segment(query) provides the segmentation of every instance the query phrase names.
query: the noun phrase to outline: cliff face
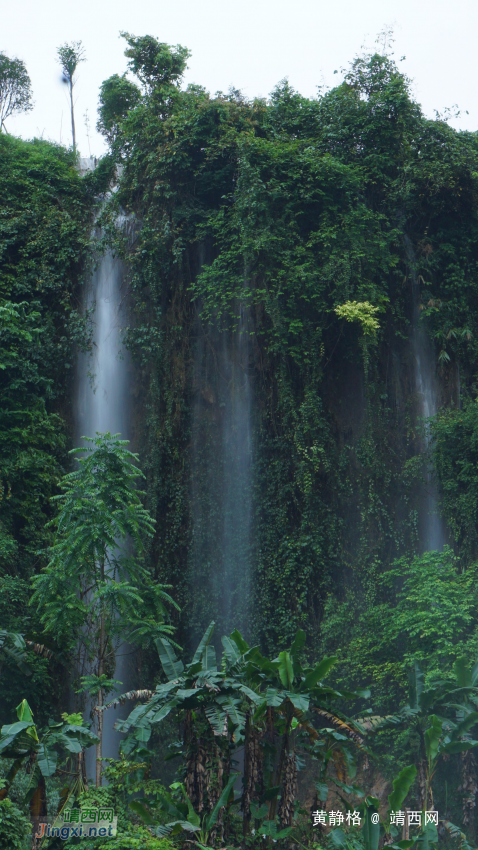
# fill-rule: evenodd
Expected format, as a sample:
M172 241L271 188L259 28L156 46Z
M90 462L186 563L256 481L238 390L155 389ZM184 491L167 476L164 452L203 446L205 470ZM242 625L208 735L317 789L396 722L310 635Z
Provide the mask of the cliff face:
M119 124L112 150L125 164L110 215L122 208L138 221L135 242L116 246L128 264L135 315L127 340L137 363L135 439L147 477L148 506L157 520L157 533L148 555L156 576L172 586L180 607L179 642L192 646L212 618L218 621L218 634L238 627L272 653L290 641L300 625L314 648L338 653L348 678L359 654L364 671L357 681L378 682L384 711L393 695L404 696L404 673L419 631L394 638L390 631L408 574L430 576L434 563L449 577L474 564L478 545L472 529L478 503L474 474L460 466L460 449L473 453L477 323L478 197L476 181L478 146L474 135L456 132L442 122L426 120L410 96L407 81L387 57L371 56L356 60L342 85L311 102L282 84L267 102L246 102L237 92L213 97L195 86L184 91L159 79ZM461 638L456 634L436 665L453 663L448 651ZM419 593L422 616L434 603Z

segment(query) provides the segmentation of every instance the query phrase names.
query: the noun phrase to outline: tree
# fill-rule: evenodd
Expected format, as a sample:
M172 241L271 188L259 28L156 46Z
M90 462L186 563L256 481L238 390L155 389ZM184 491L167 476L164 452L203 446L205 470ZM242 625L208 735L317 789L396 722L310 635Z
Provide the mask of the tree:
M28 663L26 653L27 647L31 648L37 655L50 658L52 654L50 650L44 646L30 640L26 640L22 634L15 633L0 629L0 677L1 675L4 662L6 658L12 659L20 670L25 675L30 676L32 671Z
M161 89L167 91L177 87L185 71L187 60L191 52L186 48L180 45L173 47L165 43L159 42L151 36L136 37L126 32L121 33L128 45L124 55L129 59L129 68L139 79L148 93Z
M199 814L217 812L217 803L230 782L234 752L243 745L245 753L242 802L244 834L248 832L253 808L265 800L267 804L259 817L268 816L261 828L270 835L277 835L277 817L282 828L290 831L293 824L297 786L297 755L299 741L314 757L323 758L317 743L334 735L341 740L341 747L335 749L331 758L337 773L345 778L353 756L347 760L346 747L362 747L364 730L361 724L352 722L331 707L333 700L368 696L368 692L344 693L323 685L323 681L335 662L336 658L325 658L312 666L301 662L306 634L299 629L289 651L281 651L274 661L262 655L258 646L250 647L237 630L221 640L224 649L220 666L211 643L214 627L212 622L200 642L190 663L185 665L177 658L170 642L160 636L156 643L167 681L158 685L154 692L125 694L123 699L134 698L147 699L146 703L135 708L126 720L116 723L122 731L130 733L123 746L126 756L149 741L153 727L172 715L183 727L184 786L189 802ZM179 821L180 815L169 812Z
M76 136L74 114L74 106L73 93L75 82L75 76L79 63L85 61L84 49L81 41L64 44L57 49L58 60L63 72L63 80L68 86L70 101L72 136L73 149L76 153Z
M118 135L120 121L125 118L129 110L133 108L139 101L141 94L137 86L127 79L125 75L121 76L115 74L103 82L100 89L99 106L99 119L97 123L97 128L107 139L110 144L114 143Z
M33 107L32 101L31 82L24 63L17 58L10 59L6 54L0 52L0 130L6 130L5 125L5 120L15 113L30 111Z
M87 440L87 448L73 450L72 454L81 453L80 469L64 476L61 486L64 493L58 497L60 510L53 524L56 530L55 540L49 551L50 561L44 571L33 579L35 590L31 602L37 605L46 631L54 635L63 647L78 652L77 675L81 677L82 688L102 706L105 694L113 689L116 683L113 679L117 647L128 639L143 642L152 634L171 634L172 627L164 624L166 613L163 602L174 602L143 568L139 557L128 556L127 549L131 543L141 555L145 541L153 534L154 524L141 502L141 493L134 488L134 481L142 474L135 464L137 456L126 449L127 442L107 433ZM97 785L101 784L103 713L98 714L98 734L96 776Z
M25 850L27 840L31 835L31 824L28 818L22 812L22 811L9 800L5 799L0 801L0 850Z
M97 738L82 721L81 716L75 715L62 715L62 721L57 723L50 721L47 727L41 731L37 729L33 719L33 714L27 701L23 699L16 711L18 719L15 723L3 726L0 732L0 757L13 760L0 792L0 800L5 799L18 772L22 766L26 764L30 779L24 801L29 803L31 817L37 817L47 815L46 785L45 780L55 774L58 764L59 752L75 755L82 753L84 748L96 742Z

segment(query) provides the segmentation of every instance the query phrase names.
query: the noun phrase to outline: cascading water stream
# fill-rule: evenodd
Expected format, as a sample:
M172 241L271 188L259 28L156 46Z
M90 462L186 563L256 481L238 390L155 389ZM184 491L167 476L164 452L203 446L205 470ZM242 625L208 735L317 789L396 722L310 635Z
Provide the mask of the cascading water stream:
M122 328L126 323L126 300L124 265L109 250L100 256L85 295L84 310L92 311L93 333L91 353L78 356L75 408L76 445L82 445L82 437L94 437L97 432L121 433L121 439L129 439L131 431L130 414L130 356L123 348L121 336ZM120 736L112 727L118 715L114 712L105 712L103 731L103 757L117 757ZM128 690L131 680L128 649L124 644L116 648L116 662L114 678L122 682L119 692ZM94 775L94 753L91 747L87 754L87 770L89 778Z
M192 515L192 543L189 559L189 581L194 591L190 619L191 639L193 645L211 618L217 621L217 635L227 634L236 627L247 635L250 624L251 604L250 596L252 529L252 394L249 370L250 339L247 310L239 305L237 329L228 331L204 327L198 316L194 371L195 402L193 406L191 499Z
M436 357L433 345L420 320L419 311L419 286L416 273L411 242L407 236L405 241L407 253L411 268L413 305L411 339L413 358L415 390L417 401L417 415L423 421L424 433L421 450L427 451L430 443L430 432L429 421L438 412L440 400L440 390L436 367ZM422 551L442 550L446 542L446 527L440 512L437 482L432 472L427 471L425 476L426 480L426 490L419 517L419 538Z
M251 390L248 368L250 339L247 324L247 317L244 307L240 305L239 325L232 341L232 352L229 358L225 339L223 347L223 364L224 374L229 390L229 396L224 409L222 441L223 485L224 500L223 519L223 562L221 612L223 621L230 631L236 627L243 633L248 631L250 615L250 581L252 502L252 445Z

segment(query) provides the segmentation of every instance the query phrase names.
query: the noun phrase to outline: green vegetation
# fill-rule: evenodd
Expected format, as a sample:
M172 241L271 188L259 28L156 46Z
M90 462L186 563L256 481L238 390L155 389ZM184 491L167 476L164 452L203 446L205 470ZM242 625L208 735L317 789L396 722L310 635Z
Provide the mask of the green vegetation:
M66 43L57 49L58 61L61 67L63 75L63 81L67 84L70 102L70 112L73 150L76 154L76 135L74 109L74 96L73 96L75 81L75 75L79 64L85 60L85 52L81 42L73 42L69 44Z
M0 800L0 847L4 850L24 850L31 836L31 824L28 818L8 799Z
M80 313L80 289L89 240L91 200L87 184L79 179L71 153L40 140L28 143L6 135L0 135L0 454L0 616L2 629L33 639L44 631L33 609L29 608L30 579L46 562L46 548L53 534L48 526L56 511L49 498L56 493L70 441L70 403L75 346L87 344L86 324ZM14 707L26 697L40 722L45 723L63 698L60 683L65 672L29 648L27 652L33 671L28 679L16 676L14 659L6 659L2 672L2 696L0 714L2 722L8 722Z
M6 131L5 121L12 115L19 112L29 112L33 107L32 101L31 82L27 71L23 62L17 58L11 59L4 53L0 53L0 132Z
M388 55L356 58L341 84L311 100L302 97L283 80L267 100L247 101L237 90L212 96L199 86L180 87L189 51L125 33L130 75L112 75L101 87L98 126L111 147L95 175L79 179L73 153L38 140L28 143L0 134L0 714L0 799L0 832L9 821L21 847L25 804L33 814L72 806L114 806L120 827L116 839L84 841L84 848L171 850L175 847L320 847L377 850L381 841L399 850L441 844L466 850L475 842L476 755L478 743L477 452L478 136L423 117L405 78ZM135 450L132 454L118 435L92 434L73 470L71 404L75 349L88 349L90 317L81 312L81 287L91 264L90 232L93 215L99 215L105 240L129 268L132 320L125 339L135 361ZM214 578L224 560L224 535L219 529L224 489L221 442L229 364L243 339L241 369L250 391L252 521L246 528L251 592L244 635L219 612L220 641L215 643L211 621L222 604ZM425 423L417 371L419 339L427 339L439 387L438 414ZM137 646L139 689L115 697L115 651L121 639ZM103 717L130 699L138 703L116 723L125 735L118 760L102 760ZM427 551L423 541L436 484L449 541L442 551ZM97 703L94 729L78 715L64 714L68 682ZM404 835L391 814L405 808L438 810L440 820ZM360 824L311 824L311 810L356 811ZM85 782L85 748L96 743L96 788ZM116 165L123 165L116 193L102 203ZM117 215L125 210L135 224L127 232L117 228Z

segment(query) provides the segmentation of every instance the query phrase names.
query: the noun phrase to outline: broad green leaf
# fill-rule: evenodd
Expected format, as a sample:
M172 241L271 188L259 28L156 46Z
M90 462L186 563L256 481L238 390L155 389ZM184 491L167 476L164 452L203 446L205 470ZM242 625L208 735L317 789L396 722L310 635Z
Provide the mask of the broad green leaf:
M275 841L288 837L292 831L292 827L288 827L280 830L277 829L277 825L275 821L265 820L260 826L257 831L261 836L266 836L271 838Z
M460 656L455 660L454 669L457 683L460 688L470 687L472 684L472 672L469 667L466 656Z
M431 767L437 756L440 740L442 733L442 723L436 715L431 715L428 719L431 724L424 734L426 754Z
M165 638L158 637L154 641L158 652L163 669L167 677L170 681L180 677L184 669L182 661L178 660L173 648L169 641Z
M213 620L209 625L204 634L194 654L191 664L194 664L201 661L205 649L208 645L214 631L215 623Z
M237 629L231 633L230 638L234 642L238 649L240 654L243 655L247 653L250 647Z
M284 701L284 696L278 689L274 688L267 688L265 695L265 701L267 706L272 707L279 707Z
M231 775L218 800L214 808L210 814L205 817L205 827L207 831L213 828L216 823L221 808L226 805L233 787L236 781L241 775L237 773Z
M55 751L47 748L42 744L40 744L38 752L37 762L41 772L44 777L51 777L55 772L57 767L58 755Z
M217 668L217 663L216 652L214 646L207 645L204 650L202 658L203 669L204 671L208 670L215 671Z
M252 689L245 685L241 685L239 689L241 693L248 697L255 705L261 704L263 700L263 697L252 690Z
M453 729L452 735L453 739L459 738L464 734L470 729L478 723L478 712L474 711L468 714L463 720L458 723L455 729Z
M286 688L291 688L294 680L294 676L292 662L290 655L286 650L279 653L279 659L278 672L282 685Z
M213 730L215 736L221 737L227 735L228 726L227 719L227 715L225 711L221 710L216 703L205 708L205 714Z
M33 714L30 708L26 699L24 699L19 705L16 709L17 716L20 721L24 721L33 724Z
M440 747L440 753L447 754L454 754L472 749L478 746L478 741L454 741Z
M400 810L405 799L410 789L416 778L417 770L413 764L402 769L397 777L393 780L392 787L393 788L392 792L388 797L389 811L396 811Z
M304 694L295 694L291 692L287 692L287 695L290 700L292 704L298 711L305 712L309 709L310 700L308 696Z
M378 801L376 801L372 798L368 797L366 800L366 806L364 815L363 836L365 850L378 850L380 837L380 826L379 822L375 823L372 822L372 815L378 815Z
M239 659L241 657L241 653L238 647L234 641L230 638L224 635L221 639L223 645L224 651L227 661L230 666L234 665Z
M134 736L137 741L144 744L148 743L151 737L152 732L149 725L139 725L134 731Z
M312 670L309 670L305 677L305 686L309 689L313 688L317 684L324 679L337 660L337 656L333 656L322 659Z
M230 696L228 696L221 702L236 729L236 735L237 733L237 728L242 728L245 724L245 715L240 709L240 701L234 699Z

